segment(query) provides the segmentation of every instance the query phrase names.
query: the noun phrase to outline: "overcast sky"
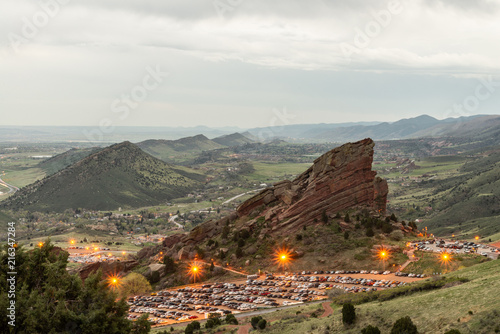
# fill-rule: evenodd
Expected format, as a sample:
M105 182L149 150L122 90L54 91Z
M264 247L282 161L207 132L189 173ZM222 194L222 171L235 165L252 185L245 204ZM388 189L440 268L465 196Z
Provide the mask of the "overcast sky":
M197 125L250 127L302 123L329 123L367 121L391 121L426 114L439 118L484 114L500 114L500 2L491 0L422 0L400 1L365 0L79 0L0 0L0 125L115 125L193 126Z

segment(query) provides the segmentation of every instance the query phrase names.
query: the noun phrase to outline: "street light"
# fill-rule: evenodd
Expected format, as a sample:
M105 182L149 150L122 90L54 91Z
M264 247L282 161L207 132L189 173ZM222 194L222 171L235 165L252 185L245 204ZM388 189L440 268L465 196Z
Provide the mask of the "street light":
M379 250L378 256L381 261L382 261L383 265L383 269L385 272L385 262L386 260L389 256L389 251L383 248Z
M445 252L440 255L440 261L442 265L446 265L452 260L451 255L450 253Z
M193 262L190 266L188 272L188 273L193 279L193 283L196 283L196 278L202 274L202 270L200 266L195 262Z
M476 241L479 240L479 236L475 236L475 239Z
M115 288L119 286L120 286L121 282L118 276L114 275L108 277L108 286L112 287L110 288Z
M43 247L43 242L39 242L38 245L40 248Z
M284 270L287 265L291 262L292 258L290 250L287 247L283 246L275 251L274 260L275 263Z
M74 245L75 244L75 240L73 239L71 239L70 242L70 244Z

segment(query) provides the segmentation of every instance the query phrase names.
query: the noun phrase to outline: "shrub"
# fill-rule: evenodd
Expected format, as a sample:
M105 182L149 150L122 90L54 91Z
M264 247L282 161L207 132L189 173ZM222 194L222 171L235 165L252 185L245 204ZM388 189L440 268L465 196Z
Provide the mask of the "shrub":
M378 327L375 327L371 325L368 325L368 326L364 328L361 330L361 334L381 334L381 333Z
M251 320L251 324L254 329L257 329L258 327L259 322L264 319L261 317L263 316L255 316L257 317L252 317Z
M372 237L374 236L374 232L372 228L370 227L371 228L367 228L366 232L366 236L368 237Z
M261 319L258 323L257 325L260 330L265 329L266 325L267 325L267 321L265 319Z
M227 324L231 324L238 325L238 321L234 315L235 314L228 314L227 316L226 314L225 321Z
M346 213L344 220L344 222L348 223L352 221L351 220L349 214L350 213Z
M245 240L241 238L238 240L238 247L241 248L245 246Z
M443 334L460 334L462 333L458 330L456 329L453 329L449 330Z
M408 315L397 320L394 324L392 328L390 333L393 334L418 334L417 328L413 323L410 317Z
M390 233L390 238L396 241L399 241L403 239L404 235L402 231L400 230L395 230Z
M345 241L346 240L349 239L349 232L347 231L345 231L344 236Z
M354 323L356 318L356 316L355 309L353 305L349 303L347 303L343 305L342 312L342 320L344 324L348 324L349 325Z

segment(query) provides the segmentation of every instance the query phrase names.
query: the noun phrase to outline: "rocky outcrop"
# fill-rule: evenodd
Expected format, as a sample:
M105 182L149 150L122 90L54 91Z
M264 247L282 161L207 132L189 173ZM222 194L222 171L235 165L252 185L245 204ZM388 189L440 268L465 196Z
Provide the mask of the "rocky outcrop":
M99 262L88 264L78 269L78 273L83 281L91 274L101 269L104 278L111 275L116 275L123 276L137 266L139 263L134 260L129 261L125 261L103 262Z
M293 181L284 181L277 183L272 187L264 190L238 207L237 212L239 217L247 216L256 210L262 211L270 207L265 214L266 219L272 222L275 229L282 229L288 226L303 225L321 219L322 213L332 214L356 206L365 206L382 213L386 211L386 201L388 190L386 181L376 176L376 172L372 170L373 153L374 143L370 138L354 143L349 143L328 152L316 160L312 166Z
M236 220L241 222L240 227L252 231L264 220L266 226L260 226L259 234L257 239L261 240L273 233L284 234L298 229L305 225L311 225L321 221L324 211L328 215L332 216L338 212L355 207L364 207L382 214L385 213L388 190L387 182L376 176L376 172L372 170L374 142L370 139L366 139L353 143L349 143L331 150L314 161L313 165L293 181L285 180L265 189L239 206L236 212L217 221L209 221L194 228L189 234L175 235L165 239L162 246L177 259L189 258L189 250L196 245L210 238L214 238L221 233L224 226Z

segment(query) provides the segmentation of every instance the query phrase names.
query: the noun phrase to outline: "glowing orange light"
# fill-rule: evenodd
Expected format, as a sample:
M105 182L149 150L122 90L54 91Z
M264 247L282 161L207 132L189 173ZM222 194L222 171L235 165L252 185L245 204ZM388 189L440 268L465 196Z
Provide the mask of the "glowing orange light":
M127 253L124 251L122 251L122 254L125 255Z
M188 274L193 278L193 282L196 283L196 279L200 276L202 275L202 270L200 266L195 262L193 262L190 266L188 270Z
M475 240L479 240L479 236L477 236L476 235Z
M96 251L100 248L97 247L95 247L94 250Z
M110 253L108 253L108 257L111 257L113 255Z
M292 259L290 250L286 247L284 246L274 251L274 262L280 267L284 269L291 261Z
M39 242L38 245L40 247L44 246L43 245L43 242Z
M108 286L112 287L110 288L115 288L119 286L121 283L121 282L118 276L112 275L113 276L109 276L107 280L108 282Z
M71 245L72 244L75 244L75 240L71 239L73 240L70 240Z
M87 250L89 250L89 247L84 248Z
M384 260L389 257L389 251L385 249L381 249L378 254L378 257L382 260Z
M447 264L450 260L451 262L451 254L444 252L446 253L442 253L440 257L440 262L443 264Z

